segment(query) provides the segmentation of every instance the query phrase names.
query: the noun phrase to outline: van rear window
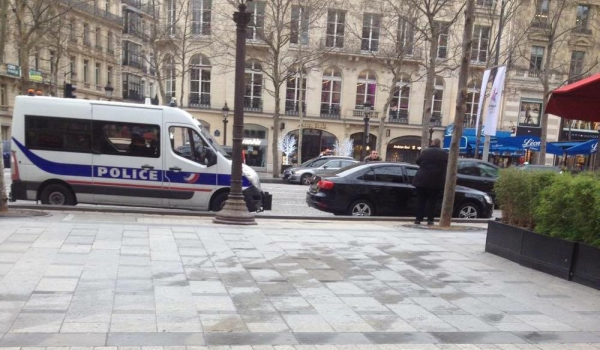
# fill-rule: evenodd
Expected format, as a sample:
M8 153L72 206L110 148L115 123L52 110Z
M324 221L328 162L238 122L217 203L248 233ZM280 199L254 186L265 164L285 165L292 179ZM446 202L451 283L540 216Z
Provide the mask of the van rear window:
M72 152L91 153L91 120L75 119L35 116L25 115L25 146L30 149Z

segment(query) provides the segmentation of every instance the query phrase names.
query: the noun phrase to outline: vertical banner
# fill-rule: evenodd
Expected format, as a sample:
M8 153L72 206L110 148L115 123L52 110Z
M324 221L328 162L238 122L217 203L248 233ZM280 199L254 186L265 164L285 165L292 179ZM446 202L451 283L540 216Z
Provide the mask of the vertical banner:
M480 94L478 108L477 113L475 131L479 130L479 128L483 106L485 100L485 96L490 75L491 69L487 69L489 70L485 70L482 81L482 84L480 90Z
M506 66L502 66L497 68L497 70L490 96L490 99L484 123L484 135L495 136L496 134L498 119L499 112L502 99L502 94L504 86L505 77L506 71Z

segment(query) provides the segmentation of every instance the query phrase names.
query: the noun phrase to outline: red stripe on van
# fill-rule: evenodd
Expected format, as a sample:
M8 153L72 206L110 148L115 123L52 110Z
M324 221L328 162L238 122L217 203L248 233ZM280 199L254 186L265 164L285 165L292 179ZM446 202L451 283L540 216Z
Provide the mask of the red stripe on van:
M158 189L162 189L180 191L186 191L207 192L211 192L211 189L196 189L192 188L170 187L157 186L141 185L131 184L109 183L92 182L82 181L67 181L68 183L73 184L83 184L90 185L105 186L124 187L139 188Z

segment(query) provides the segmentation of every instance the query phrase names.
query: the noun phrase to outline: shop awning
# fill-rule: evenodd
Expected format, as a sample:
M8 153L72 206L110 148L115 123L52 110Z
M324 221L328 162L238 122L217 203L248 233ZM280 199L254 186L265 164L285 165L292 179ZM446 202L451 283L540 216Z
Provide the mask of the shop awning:
M576 146L567 149L565 152L568 155L586 155L593 154L598 152L598 140L589 140L591 141L584 142Z
M575 83L564 86L553 91L546 108L546 112L563 118L590 121L600 121L600 73L579 81Z

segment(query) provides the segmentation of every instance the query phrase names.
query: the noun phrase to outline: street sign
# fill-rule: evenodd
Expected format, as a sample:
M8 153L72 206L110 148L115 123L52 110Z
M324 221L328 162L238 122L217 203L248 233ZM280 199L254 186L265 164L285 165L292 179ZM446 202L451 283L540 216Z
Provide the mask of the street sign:
M11 64L7 64L7 75L18 77L20 77L20 67L16 65Z
M35 82L39 82L39 83L43 82L43 79L42 72L32 69L30 69L29 74L30 81Z

